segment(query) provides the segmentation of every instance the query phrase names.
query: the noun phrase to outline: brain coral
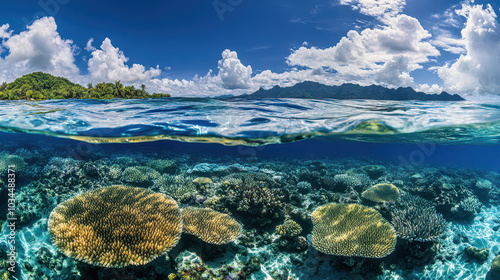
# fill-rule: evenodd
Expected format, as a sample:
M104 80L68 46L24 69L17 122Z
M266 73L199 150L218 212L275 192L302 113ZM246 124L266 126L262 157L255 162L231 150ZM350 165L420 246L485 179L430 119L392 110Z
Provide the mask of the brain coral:
M312 236L312 241L313 245L317 250L327 254L346 256L355 256L371 258L379 258L387 256L394 250L396 242L396 234L391 224L382 217L380 213L371 208L356 204L340 204L332 203L317 208L311 215L314 226Z
M165 195L156 193L145 189L120 186L112 186L78 195L58 205L51 213L49 219L49 231L53 244L66 255L89 264L105 267L122 267L130 265L142 265L167 252L178 243L182 230L182 222L181 213L175 201Z
M201 208L189 207L182 210L182 217L184 225L183 232L194 235L206 242L219 245L228 243L234 241L241 233L241 225L227 214L220 213L208 208Z
M395 202L398 200L399 196L399 189L395 186L393 184L383 183L379 183L366 190L362 193L362 197L369 200L376 202Z

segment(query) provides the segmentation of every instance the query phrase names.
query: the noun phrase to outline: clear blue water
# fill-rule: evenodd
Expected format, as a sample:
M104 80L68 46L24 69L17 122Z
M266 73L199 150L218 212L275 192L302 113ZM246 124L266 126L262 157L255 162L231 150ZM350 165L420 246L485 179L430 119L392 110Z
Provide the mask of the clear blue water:
M498 210L500 194L500 103L466 102L419 102L312 100L281 99L261 100L187 99L172 98L168 99L95 101L83 100L62 100L35 102L21 101L0 101L0 162L10 155L21 157L27 165L18 172L18 210L27 220L17 227L19 271L14 275L22 279L43 279L39 274L49 275L47 279L166 279L170 273L178 273L182 262L175 259L195 251L213 269L220 272L222 263L239 267L233 262L253 256L264 259L260 269L240 278L225 275L223 279L287 279L284 274L302 279L491 279L490 265L500 250ZM259 242L235 241L235 245L200 245L199 240L183 236L182 241L169 255L172 261L160 258L145 266L119 269L105 269L79 263L62 254L53 245L47 232L47 218L55 206L71 197L88 191L117 184L145 188L172 195L157 186L154 180L137 183L111 174L111 165L123 172L130 167L147 166L157 159L175 161L176 171L168 174L160 170L158 176L176 176L190 182L197 177L209 177L213 182L208 189L198 188L187 197L177 198L179 206L214 207L228 212L243 224L246 237L252 233ZM447 229L436 242L409 242L399 237L395 253L379 260L330 256L317 251L311 245L302 251L289 251L280 247L284 239L276 235L274 228L288 218L294 219L304 227L301 235L305 240L311 232L309 214L317 207L329 202L345 202L345 198L377 209L390 221L389 206L355 199L366 188L381 182L394 183L403 191L429 200L448 222ZM211 205L205 201L232 195L224 185L228 175L250 171L274 177L279 183L273 187L285 193L283 213L263 227L248 222L248 214L223 203ZM374 165L383 166L386 171L378 177L371 177L366 185L341 189L326 182L337 175L367 174L364 168ZM462 252L469 246L488 248L490 253L486 261L473 260ZM469 196L477 198L482 206L470 217L457 210ZM5 222L0 235L0 260L6 247L9 232ZM0 189L0 205L6 205L8 197L6 189ZM306 181L312 185L312 189L297 191L298 183ZM219 168L206 171L198 171L200 164ZM485 179L492 184L486 194L482 188ZM293 211L304 211L304 221L294 215ZM8 211L3 206L0 212L3 222ZM235 252L234 246L243 246L246 253ZM433 257L427 258L417 255L419 250ZM149 277L145 271L156 271ZM218 279L214 278L184 278L189 279ZM475 233L479 228L485 235Z

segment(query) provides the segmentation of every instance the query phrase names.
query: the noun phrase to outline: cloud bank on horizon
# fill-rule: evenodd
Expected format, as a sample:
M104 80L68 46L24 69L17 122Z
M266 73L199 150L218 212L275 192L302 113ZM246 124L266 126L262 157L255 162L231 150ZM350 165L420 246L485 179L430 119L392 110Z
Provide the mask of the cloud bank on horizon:
M284 60L289 67L279 74L268 69L255 74L250 65L244 65L234 50L224 50L217 64L217 75L211 69L203 76L196 76L191 79L172 79L163 77L160 66L149 67L139 64L129 64L129 59L108 37L98 46L94 46L94 39L90 39L82 51L72 40L61 38L54 17L45 17L34 21L25 31L15 34L8 24L0 25L0 82L9 82L22 75L37 71L42 71L68 78L80 84L121 81L126 84L147 85L149 91L170 93L175 96L215 96L253 92L261 87L288 86L307 80L333 85L349 82L363 85L376 84L391 87L410 87L429 93L438 93L443 90L467 96L500 95L500 28L495 10L489 4L479 5L470 0L454 6L435 17L438 24L431 30L424 29L417 18L404 14L405 0L338 0L337 4L348 6L361 14L374 18L378 24L359 31L351 30L337 42L326 48L318 48L305 43L290 53ZM443 82L439 85L415 82L412 72L419 69L435 72ZM75 62L75 55L81 51L88 52L87 71L84 75ZM459 57L436 66L428 67L429 62L435 62L445 52ZM460 37L453 37L447 27L461 28Z

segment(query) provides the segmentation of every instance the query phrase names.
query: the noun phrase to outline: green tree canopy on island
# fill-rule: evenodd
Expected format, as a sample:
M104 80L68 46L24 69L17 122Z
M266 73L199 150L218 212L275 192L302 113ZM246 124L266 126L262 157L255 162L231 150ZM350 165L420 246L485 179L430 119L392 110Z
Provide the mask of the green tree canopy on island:
M162 94L158 93L150 94L146 91L146 87L142 84L141 89L137 89L133 86L124 86L119 80L114 83L99 83L95 85L88 84L86 88L78 84L73 83L67 79L40 72L35 72L17 79L11 83L4 83L0 85L0 100L37 100L60 99L111 99L115 98L132 99L157 98L170 97L170 94Z

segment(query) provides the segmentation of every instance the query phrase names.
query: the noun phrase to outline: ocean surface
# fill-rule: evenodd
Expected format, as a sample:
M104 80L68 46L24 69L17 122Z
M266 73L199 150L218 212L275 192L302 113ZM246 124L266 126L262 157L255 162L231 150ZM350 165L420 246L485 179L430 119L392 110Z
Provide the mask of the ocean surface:
M125 279L500 279L491 266L500 252L500 102L408 102L361 100L317 100L283 99L253 100L189 98L166 98L143 100L94 100L0 101L0 223L0 279ZM175 247L144 264L119 267L105 267L105 261L88 261L86 247L73 246L71 251L55 241L54 225L48 223L55 208L73 198L92 191L117 185L146 190L171 197L182 210L188 207L208 208L227 215L241 225L242 231L238 238L223 245L214 245L195 234L184 232ZM374 210L395 230L395 247L384 257L349 255L349 250L335 249L336 254L318 245L319 225L311 219L314 210L326 205L354 204ZM385 202L367 199L366 191L378 184L389 184L398 190L399 199ZM15 273L11 271L10 238L15 234ZM283 233L291 224L300 225L299 233ZM404 207L415 209L419 214L410 218ZM16 217L14 230L8 227L10 214ZM403 228L397 222L402 220L411 229ZM89 238L88 243L107 241ZM362 240L354 235L353 244Z

